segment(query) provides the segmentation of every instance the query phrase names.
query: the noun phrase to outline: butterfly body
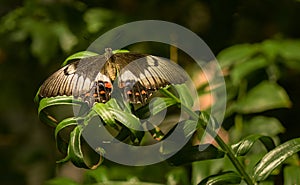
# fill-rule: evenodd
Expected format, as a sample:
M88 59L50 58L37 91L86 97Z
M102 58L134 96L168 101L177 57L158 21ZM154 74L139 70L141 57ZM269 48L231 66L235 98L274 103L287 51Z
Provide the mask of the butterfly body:
M105 103L110 99L114 88L117 88L121 90L123 96L132 103L136 104L140 103L144 104L154 91L169 84L185 83L186 78L179 67L175 64L162 58L150 55L131 53L120 53L112 54L111 50L106 50L105 54L76 60L60 69L50 76L42 85L39 94L40 97L70 96L73 96L87 102L91 105L96 102Z

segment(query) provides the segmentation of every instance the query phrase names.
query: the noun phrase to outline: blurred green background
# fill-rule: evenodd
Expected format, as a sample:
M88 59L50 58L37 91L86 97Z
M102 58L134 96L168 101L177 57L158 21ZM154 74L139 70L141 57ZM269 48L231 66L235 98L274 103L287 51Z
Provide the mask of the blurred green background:
M71 54L86 49L97 37L115 27L128 22L147 19L153 19L169 21L184 26L199 35L207 44L216 56L223 49L236 44L262 42L268 39L286 39L295 40L300 38L300 1L292 0L246 0L242 1L234 0L229 1L219 0L212 1L206 0L201 1L193 0L166 0L162 1L154 0L118 0L114 1L92 0L81 1L69 0L0 0L0 7L0 143L0 185L20 185L25 184L38 185L57 175L66 176L73 176L75 180L84 171L68 165L63 168L58 168L55 162L60 156L56 149L53 134L53 129L39 121L37 115L37 108L33 102L34 96L42 82L52 73L59 68L64 59ZM269 111L264 114L277 117L282 123L286 129L280 136L282 142L292 138L300 136L300 87L299 83L300 77L299 69L286 71L279 82L286 90L293 104L291 108ZM168 56L168 50L157 48L151 48L151 54Z

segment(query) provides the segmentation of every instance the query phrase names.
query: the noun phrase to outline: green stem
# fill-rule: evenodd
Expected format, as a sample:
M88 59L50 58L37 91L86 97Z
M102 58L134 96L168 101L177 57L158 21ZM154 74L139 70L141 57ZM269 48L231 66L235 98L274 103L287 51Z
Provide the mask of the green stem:
M200 119L202 120L198 122L200 123L202 128L206 130L215 140L222 149L224 151L241 176L245 181L248 185L254 185L256 184L247 173L244 168L243 166L238 159L237 159L232 150L215 131L208 126L209 123L207 123L206 119L201 119L201 115L200 117L194 112L189 109L190 110L186 112L195 119ZM183 105L182 105L182 106L186 107ZM202 124L205 123L206 123L206 124ZM187 107L186 109L188 109Z
M257 183L252 179L251 178L245 170L243 166L240 162L235 156L232 150L221 138L218 134L215 137L216 142L218 143L221 148L225 151L228 157L239 173L244 179L245 181L248 185L253 185Z
M210 123L206 123L205 125L202 123L208 122L204 119L198 122L202 124L200 125L213 137L220 147L221 147L237 170L241 176L245 181L248 185L255 185L256 183L248 174L245 170L243 166L238 159L237 159L232 150L215 131L208 126L206 126ZM190 110L188 112L193 118L197 118L201 119L201 117L197 117L199 116ZM185 107L184 104L183 106ZM192 112L192 116L191 114Z
M243 166L238 159L237 159L232 150L214 130L210 127L209 123L210 121L209 116L205 117L204 113L200 113L202 114L202 116L197 114L188 107L182 104L181 103L180 99L178 98L166 89L162 89L162 91L165 95L170 97L174 99L181 107L184 111L185 111L195 120L199 120L198 122L202 128L208 132L211 136L215 138L215 140L218 144L225 152L228 157L241 176L248 185L254 185L257 183L248 175Z

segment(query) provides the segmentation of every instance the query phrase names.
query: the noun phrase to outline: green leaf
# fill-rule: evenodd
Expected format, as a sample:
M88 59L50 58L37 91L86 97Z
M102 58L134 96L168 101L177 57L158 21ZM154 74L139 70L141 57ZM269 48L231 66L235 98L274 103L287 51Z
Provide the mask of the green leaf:
M39 116L40 121L52 127L56 127L56 125L57 125L59 121L53 117L49 115L48 116L45 112L41 112L40 111Z
M300 60L300 52L299 54L300 46L300 40L282 40L278 42L279 48L278 52L284 59L289 60ZM282 49L283 48L285 49Z
M77 59L81 59L93 56L96 56L100 54L89 51L80 51L82 52L78 52L70 56L63 62L61 66L64 66L68 64L69 62L69 61Z
M41 121L48 124L49 125L54 127L62 120L68 117L72 117L79 109L78 114L81 110L85 110L86 106L87 105L80 101L75 99L74 100L72 96L55 96L57 97L44 98L40 100L38 110L38 114Z
M66 105L77 106L82 104L82 102L73 98L72 96L55 96L57 97L53 97L45 98L41 99L40 103L39 104L38 113L39 113L44 109L51 106L60 105Z
M197 122L194 120L187 120L182 122L179 124L184 124L183 127L183 129L185 137L190 137L195 133L197 126Z
M114 116L116 120L117 120L126 126L127 128L136 130L140 130L142 129L141 124L138 118L133 115L133 114L119 110L114 109L110 108L109 109Z
M240 183L242 179L238 174L232 171L227 171L229 172L224 172L219 174L210 176L202 180L198 185L215 185L232 184L240 184Z
M186 107L190 108L194 105L194 101L193 97L190 92L190 90L187 86L186 84L176 84L172 86L176 89L176 90L179 95L181 104L185 105Z
M217 58L221 66L221 68L228 67L232 66L244 61L248 60L253 55L257 52L259 51L259 47L256 46L258 45L244 44L238 44L240 45L235 45L231 47L227 48L223 50L218 54Z
M74 117L70 117L72 118L67 118L62 121L56 126L55 131L55 139L57 139L58 133L63 129L70 126L74 126L78 125L78 123L79 119Z
M82 126L79 126L75 127L73 131L72 131L70 135L70 139L68 149L68 159L70 159L73 164L78 167L84 168L88 168L84 161L84 158L81 147L81 137L83 129L83 127Z
M230 74L230 76L234 85L238 85L244 77L245 77L249 74L253 73L254 71L267 66L269 65L269 62L264 57L260 56L258 57L252 58L235 66L231 71Z
M189 175L187 170L182 166L182 167L173 168L173 169L166 174L167 183L165 184L180 184L185 185L190 184L189 181Z
M165 98L159 97L157 98L156 98L152 101L151 102L149 106L150 106L151 111L152 115L155 115L171 106L176 104L177 103L174 99L170 98Z
M275 136L279 134L279 133L283 133L285 130L285 129L282 125L279 120L273 117L260 116L256 116L254 117L244 124L244 127L243 132L248 135L251 134L259 134L269 136Z
M256 135L251 135L243 139L239 142L231 146L233 150L234 151L236 156L241 156L246 154L251 148L256 141L259 140L262 142L268 151L269 151L274 148L275 148L275 145L271 137L259 135L260 134L254 134Z
M202 144L204 145L191 146L189 145L184 147L178 152L170 158L168 159L167 160L167 161L176 166L193 162L198 161L204 160L213 159L223 158L225 153L214 146L210 144Z
M84 173L84 179L85 179L84 181L86 184L91 183L97 182L97 183L101 182L105 182L109 181L110 178L109 177L110 171L111 170L104 166L102 166L94 170L89 170Z
M285 90L280 86L278 84L267 81L263 81L248 92L248 94L243 97L235 104L235 108L234 108L236 112L245 114L262 112L267 110L279 108L288 108L292 105L287 94Z
M264 180L269 176L272 171L280 165L288 158L294 154L300 151L300 138L296 138L288 141L278 146L274 149L267 153L261 160L254 168L252 172L253 176L253 177L256 181L260 181Z
M92 111L93 109L102 119L106 124L112 127L116 128L116 123L114 117L114 115L110 111L110 107L108 105L101 103L97 103L92 107Z
M300 184L300 167L298 166L288 166L284 168L284 185L295 185Z
M131 113L120 110L110 108L109 110L113 113L115 119L117 120L129 129L135 137L131 140L135 140L136 137L139 140L137 141L141 141L141 140L144 134L142 130L143 130L140 120L135 116Z
M40 89L41 88L39 88L34 98L34 103L37 105L39 105L40 99L39 95Z
M115 50L111 51L114 53L112 54L121 53L129 53L131 51L123 49L118 49L120 50Z
M141 119L144 119L157 114L171 106L177 104L177 103L174 99L167 97L156 97L152 99L150 103L146 105L141 107L135 111L135 115Z

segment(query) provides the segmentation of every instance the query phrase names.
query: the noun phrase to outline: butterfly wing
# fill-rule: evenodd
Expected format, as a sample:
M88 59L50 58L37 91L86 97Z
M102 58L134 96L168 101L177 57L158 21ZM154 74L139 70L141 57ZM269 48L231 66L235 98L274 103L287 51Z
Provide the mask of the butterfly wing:
M123 92L129 101L133 103L140 103L144 104L146 101L152 94L155 91L170 84L178 84L183 83L187 80L186 75L182 68L173 62L163 58L150 55L145 55L129 53L125 53L121 55L117 53L113 56L119 69L118 76L118 86L124 90ZM125 59L126 62L120 62Z
M102 91L106 88L108 91L112 91L107 87L111 87L106 83L111 83L108 77L101 74L99 70L103 67L106 61L107 61L104 55L100 55L98 56L90 57L77 60L65 66L57 71L48 78L42 85L40 89L39 95L42 97L52 97L65 95L69 96L73 95L75 97L92 96L96 96L94 92L98 90L98 91ZM100 99L99 102L103 102Z
M122 90L124 95L128 98L131 103L140 103L144 104L154 91L169 84L177 84L186 82L186 75L178 65L163 58L149 55L130 53L119 53L109 56L106 54L81 59L67 65L56 72L47 79L42 85L39 94L42 97L52 97L64 95L78 97L87 102L91 105L95 102L100 102L104 103L109 100L112 92L112 82L116 80L118 88Z

